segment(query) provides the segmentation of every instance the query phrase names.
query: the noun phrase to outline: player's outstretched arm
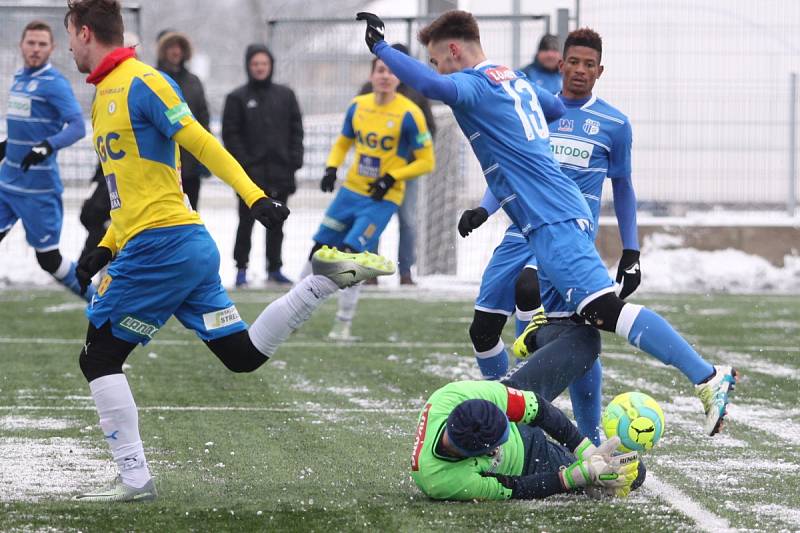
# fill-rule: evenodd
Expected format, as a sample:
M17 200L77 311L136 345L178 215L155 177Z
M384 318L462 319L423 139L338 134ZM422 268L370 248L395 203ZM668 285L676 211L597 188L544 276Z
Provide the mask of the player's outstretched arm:
M196 121L192 121L174 134L173 138L181 146L193 155L214 174L231 186L242 198L247 205L251 206L260 198L266 197L265 193L252 181L238 162L215 138Z
M366 40L371 52L378 56L402 82L418 91L428 98L439 100L449 105L455 104L458 97L457 85L450 78L438 74L421 62L389 46L384 39L384 25L380 18L371 13L361 12L357 14L356 19L366 21Z

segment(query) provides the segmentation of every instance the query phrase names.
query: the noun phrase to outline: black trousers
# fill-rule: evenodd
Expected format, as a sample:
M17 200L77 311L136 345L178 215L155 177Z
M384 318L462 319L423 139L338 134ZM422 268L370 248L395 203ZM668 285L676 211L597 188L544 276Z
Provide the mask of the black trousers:
M105 234L110 220L110 203L106 181L102 179L97 182L97 187L88 199L83 204L80 215L80 220L82 224L88 231L88 235L78 261L84 258L86 254L95 248Z
M234 248L234 258L237 268L247 268L251 247L252 231L255 220L251 215L248 207L239 197L239 221ZM266 234L266 255L268 272L274 272L280 270L282 266L282 245L284 236L282 223L268 230ZM284 192L274 194L269 197L286 204L288 199L288 194Z
M182 177L182 189L187 196L192 207L192 209L197 210L198 206L199 193L201 182L201 178L197 176L190 177Z

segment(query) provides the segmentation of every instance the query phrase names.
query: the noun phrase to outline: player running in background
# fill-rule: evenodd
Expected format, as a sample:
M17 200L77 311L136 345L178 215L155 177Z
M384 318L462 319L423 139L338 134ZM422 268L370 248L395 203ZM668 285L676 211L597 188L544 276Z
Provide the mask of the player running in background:
M564 44L564 60L560 63L565 85L558 96L567 112L557 120L550 120L550 146L564 173L577 183L592 212L592 238L596 239L603 185L606 178L611 180L614 196L614 204L623 250L616 277L620 299L625 299L638 287L640 279L638 234L636 220L636 199L631 179L631 155L632 133L627 117L609 104L592 93L595 83L602 73L602 38L591 29L583 28L570 33ZM601 412L602 368L599 358L590 371L570 385L570 395L576 420L582 433L599 443L599 427ZM548 320L583 322L570 308L549 280L542 279L542 297ZM510 272L519 271L536 258L526 258L526 243L505 240L495 253L504 258L495 268ZM519 357L527 357L526 338L533 344L536 336L531 334L540 325L533 322L514 344L513 351ZM489 215L500 208L488 189L482 203ZM528 304L521 274L516 286L517 306ZM504 291L513 296L514 292L507 284Z
M343 163L349 149L355 144L355 158L344 183L331 203L315 236L311 255L324 245L335 247L350 252L359 252L372 249L377 245L381 234L403 200L405 181L434 171L435 159L431 138L423 113L417 105L397 91L399 81L380 59L374 58L370 78L373 92L355 97L347 110L343 127L329 154L320 188L325 192L333 192L338 167ZM352 340L351 325L355 313L361 286L355 285L339 294L339 306L334 325L328 337L339 340Z
M306 320L327 296L358 281L394 272L393 264L372 254L345 254L325 248L313 256L313 275L294 286L291 291L269 305L248 328L222 286L219 274L219 252L197 213L191 209L180 187L178 145L186 149L210 170L234 188L250 208L254 218L267 227L285 220L290 210L268 197L253 183L233 157L193 117L173 81L135 58L133 49L122 47L124 26L117 0L70 0L65 22L76 66L97 89L92 114L96 149L101 161L111 200L111 225L97 248L88 254L76 269L79 282L85 288L94 274L112 261L86 313L90 323L79 361L97 409L102 429L120 473L108 487L75 497L80 501L136 501L154 499L157 494L145 457L139 431L137 408L121 366L138 343L146 344L173 314L186 328L193 329L213 353L233 372L250 372L261 366L287 337Z
M63 258L58 248L63 220L62 187L56 155L57 151L73 144L86 135L83 114L68 82L60 72L51 65L49 58L54 48L51 26L41 21L31 21L23 30L20 47L25 66L15 74L8 103L7 124L8 139L0 143L0 242L6 236L17 220L21 220L26 233L26 240L35 249L38 265L76 295L82 294L75 274L75 263ZM85 294L86 301L90 301L95 289L89 288Z
M529 82L510 69L487 59L481 47L478 25L471 13L449 10L420 31L419 39L427 48L437 74L420 62L393 49L383 40L384 26L378 16L362 12L356 17L367 22L366 41L371 51L383 60L401 80L429 97L449 105L481 164L489 189L512 220L527 238L537 259L539 270L557 290L570 310L603 330L614 332L666 364L676 367L695 385L705 413L704 431L712 436L721 429L728 402L728 393L735 383L736 373L731 366L711 366L659 315L646 307L625 302L615 293L614 284L594 246L591 212L577 185L563 174L550 149L548 129L537 94Z

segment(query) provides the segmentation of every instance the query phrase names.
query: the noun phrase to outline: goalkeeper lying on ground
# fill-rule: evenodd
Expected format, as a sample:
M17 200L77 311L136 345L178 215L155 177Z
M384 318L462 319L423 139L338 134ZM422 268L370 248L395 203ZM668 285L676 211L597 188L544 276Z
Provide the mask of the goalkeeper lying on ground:
M462 381L449 384L439 389L429 398L419 418L412 458L412 477L420 489L431 498L454 500L491 500L544 498L556 494L586 489L596 495L625 496L645 478L636 452L611 456L620 441L617 436L596 447L584 437L564 414L535 392L518 390L497 382L485 381ZM546 438L545 432L555 439L563 445Z

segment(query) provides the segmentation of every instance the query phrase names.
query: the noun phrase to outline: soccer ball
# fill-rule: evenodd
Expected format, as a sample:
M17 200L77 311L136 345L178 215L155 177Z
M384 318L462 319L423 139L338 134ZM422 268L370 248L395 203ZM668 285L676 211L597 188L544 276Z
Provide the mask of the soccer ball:
M618 436L621 442L620 451L643 451L651 449L659 440L663 434L665 423L664 414L658 403L649 395L639 392L628 392L616 396L607 406L602 417L602 425L607 438Z

